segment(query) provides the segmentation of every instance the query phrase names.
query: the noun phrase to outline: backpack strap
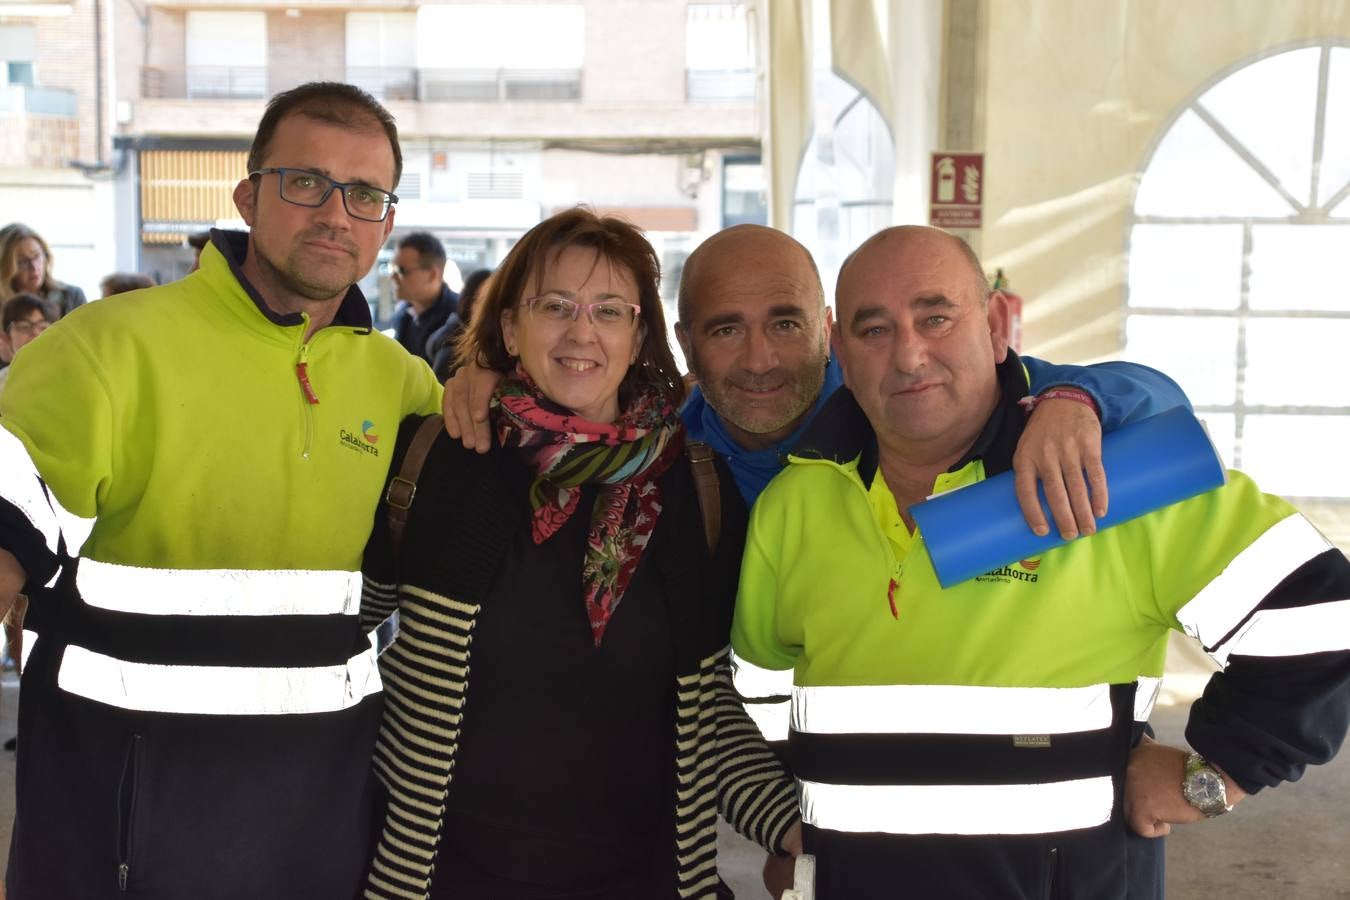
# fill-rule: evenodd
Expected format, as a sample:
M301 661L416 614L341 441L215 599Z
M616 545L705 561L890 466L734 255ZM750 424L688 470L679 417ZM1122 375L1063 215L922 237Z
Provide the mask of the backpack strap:
M444 418L440 415L431 415L422 420L409 445L398 474L391 479L386 491L385 498L388 509L388 520L392 553L394 560L398 558L402 537L417 490L417 482L426 459L438 435L444 429Z
M691 466L709 554L714 555L720 539L721 514L720 481L714 462L715 453L707 443L695 441L686 441L685 450Z

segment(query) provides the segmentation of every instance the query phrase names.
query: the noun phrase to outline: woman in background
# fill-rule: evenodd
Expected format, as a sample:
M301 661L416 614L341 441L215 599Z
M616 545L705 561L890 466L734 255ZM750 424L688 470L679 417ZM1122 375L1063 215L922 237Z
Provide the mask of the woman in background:
M79 287L58 281L52 275L53 258L48 243L36 232L23 224L13 223L5 228L3 238L0 242L0 302L18 293L33 293L52 305L59 318L87 301L83 292Z
M721 530L711 549L677 411L685 391L667 342L655 252L633 225L579 208L546 219L517 242L482 294L458 356L506 373L493 401L492 424L501 452L479 455L450 440L438 423L400 540L391 540L388 502L381 504L367 558L365 620L372 623L399 609L401 634L380 660L387 702L374 764L390 796L365 896L473 900L664 900L719 897L716 863L716 813L769 851L799 853L800 831L793 785L746 714L731 684L727 648L747 515L729 472L718 464L721 488L706 500ZM397 474L419 421L402 428L390 471Z

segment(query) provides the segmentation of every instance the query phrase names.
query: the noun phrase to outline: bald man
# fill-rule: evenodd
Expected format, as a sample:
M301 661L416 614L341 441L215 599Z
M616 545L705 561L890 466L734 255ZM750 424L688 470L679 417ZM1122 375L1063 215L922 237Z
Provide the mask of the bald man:
M971 248L937 229L911 227L884 230L853 253L839 274L834 345L846 383L806 425L784 472L763 492L753 510L733 631L733 649L756 667L793 671L790 755L801 798L806 851L816 855L816 900L879 900L892 897L1001 898L1079 897L1106 900L1160 896L1161 883L1133 847L1127 826L1147 839L1227 811L1246 794L1292 779L1336 754L1350 720L1350 563L1289 506L1233 471L1227 486L1018 563L1033 579L1000 570L943 590L909 510L924 498L1010 470L1028 423L1019 404L1031 390L1024 362L1009 348L1007 299L989 288ZM1224 669L1193 708L1186 739L1198 753L1141 741L1172 629L1196 635Z

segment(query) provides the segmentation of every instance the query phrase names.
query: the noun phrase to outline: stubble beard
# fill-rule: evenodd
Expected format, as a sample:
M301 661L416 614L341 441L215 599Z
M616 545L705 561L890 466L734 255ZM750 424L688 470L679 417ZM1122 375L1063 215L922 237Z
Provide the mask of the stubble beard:
M715 384L702 383L704 395L718 416L742 431L758 435L772 434L796 422L814 406L823 388L828 357L822 344L820 355L808 365L788 374L789 396L782 401L784 405L779 413L771 408L756 408L751 401L743 399L744 394L736 387L754 379L725 377Z
M356 256L352 256L349 263L320 263L305 259L302 243L310 234L303 233L295 237L295 243L280 266L259 248L256 253L260 267L274 283L289 293L317 302L328 301L343 294L358 280ZM346 245L355 255L356 249L350 242L324 233L322 238Z

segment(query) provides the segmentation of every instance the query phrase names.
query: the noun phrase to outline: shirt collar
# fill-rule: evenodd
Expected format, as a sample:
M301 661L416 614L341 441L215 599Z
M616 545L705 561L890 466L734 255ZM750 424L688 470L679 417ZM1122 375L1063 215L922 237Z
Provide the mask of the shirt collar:
M231 272L261 313L272 323L284 327L301 325L304 321L300 313L281 314L273 310L246 277L242 268L248 250L249 236L247 232L233 231L212 228L210 232L211 241L225 259ZM330 325L339 326L368 331L373 327L369 305L362 291L353 283L347 290Z
M997 367L1000 395L997 405L981 432L964 456L947 471L955 473L977 459L982 459L987 477L1012 469L1013 456L1025 426L1026 416L1018 402L1029 393L1028 378L1019 356L1009 348L1005 361Z

